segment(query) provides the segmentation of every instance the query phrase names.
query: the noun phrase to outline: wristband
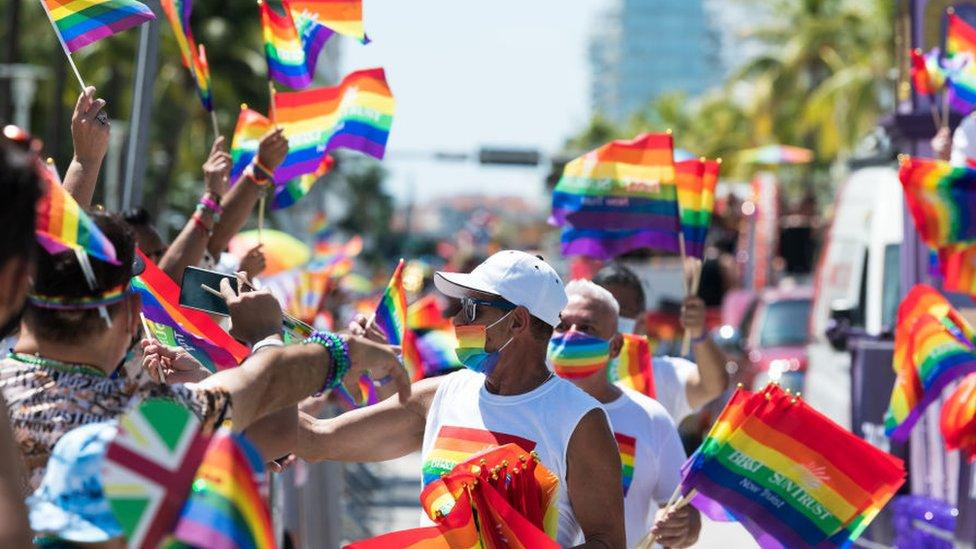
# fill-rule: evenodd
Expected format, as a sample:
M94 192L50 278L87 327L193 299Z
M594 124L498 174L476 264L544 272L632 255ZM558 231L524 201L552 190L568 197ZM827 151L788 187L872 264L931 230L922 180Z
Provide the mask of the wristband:
M313 395L318 396L328 390L334 389L339 386L351 366L348 344L346 340L334 333L325 331L315 331L303 341L302 344L314 343L325 347L331 358L332 366L327 372L322 388Z
M203 222L199 213L194 213L191 217L191 219L194 223L195 227L205 233L208 237L211 236L212 230Z
M204 213L208 213L211 217L214 223L219 223L221 216L219 212L215 212L207 207L202 203L198 203L195 208L195 215L201 215Z
M208 192L202 196L198 204L198 205L202 206L216 215L222 214L223 210L219 202L220 198L219 196L214 195L215 198L211 198L211 194Z
M251 354L255 354L260 350L264 348L275 347L283 347L284 345L280 335L276 334L273 334L261 340L253 345L251 349Z
M264 166L255 158L249 166L252 178L260 185L270 182L273 178L273 171Z

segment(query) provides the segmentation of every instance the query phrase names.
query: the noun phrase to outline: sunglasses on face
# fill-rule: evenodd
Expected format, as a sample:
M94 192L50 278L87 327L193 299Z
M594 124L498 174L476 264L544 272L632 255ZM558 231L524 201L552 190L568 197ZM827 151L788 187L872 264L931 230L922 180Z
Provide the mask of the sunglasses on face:
M474 321L477 316L477 309L478 305L491 307L502 310L507 312L515 309L517 306L505 300L484 300L468 297L464 297L460 299L461 309L465 322L470 323Z

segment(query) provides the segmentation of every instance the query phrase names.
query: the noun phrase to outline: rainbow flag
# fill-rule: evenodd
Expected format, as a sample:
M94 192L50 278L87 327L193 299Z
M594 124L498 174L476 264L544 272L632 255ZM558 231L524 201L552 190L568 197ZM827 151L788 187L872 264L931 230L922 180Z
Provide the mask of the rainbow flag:
M433 447L426 457L422 471L423 483L425 487L450 472L459 464L482 452L507 444L516 444L525 451L530 452L536 448L536 442L514 435L474 428L460 427L442 425L437 434Z
M656 398L656 391L653 373L653 366L650 343L647 337L634 334L622 334L623 342L619 355L611 361L607 368L608 377L609 381L631 389L652 398Z
M423 378L423 368L416 347L416 337L407 327L407 304L406 295L403 285L403 278L404 260L400 259L388 285L376 308L375 315L375 323L384 333L389 343L401 347L402 359L405 366L413 379L417 380Z
M702 259L704 255L705 243L714 204L714 194L720 166L719 162L708 162L702 159L683 161L675 164L675 180L678 190L678 199L681 215L681 229L684 236L686 256Z
M421 298L409 305L407 313L407 327L413 330L437 330L449 328L451 323L449 318L445 318L443 309L441 307L435 294L431 293Z
M365 44L369 41L364 30L362 0L291 0L291 12L299 14L337 33L352 37Z
M969 205L976 202L976 170L962 167L954 167L943 161L910 157L905 157L901 162L899 173L908 207L920 236L930 248L941 248L952 244L976 242L976 217L971 214Z
M636 438L619 433L614 433L619 448L622 467L622 479L624 496L626 497L633 479L636 450Z
M919 48L911 50L911 78L917 94L924 95L931 95L942 90L946 83L946 72L939 63L940 53L938 48L932 49L928 54L924 54Z
M201 43L198 47L198 54L193 68L197 92L202 104L207 111L213 111L212 80L204 46Z
M946 444L947 450L959 449L964 457L971 463L976 462L976 374L968 374L958 386L946 399L943 405L940 416L940 429Z
M60 184L50 170L40 167L37 171L40 177L44 195L37 203L35 228L36 236L39 242L49 253L53 254L69 250L83 251L90 256L115 265L119 264L114 246L68 192Z
M162 7L175 36L183 65L189 69L202 104L207 111L213 111L211 78L204 46L196 44L190 26L190 17L192 10L192 0L161 0Z
M458 345L452 329L439 329L437 330L427 330L421 333L417 333L416 340L416 347L423 370L424 377L435 376L461 367L462 365L458 359L455 350Z
M955 56L961 54L969 54L976 58L976 30L968 24L960 17L953 13L948 15L948 23L946 33L946 54L950 56Z
M560 227L571 226L576 229L623 230L641 230L660 233L661 246L671 251L677 251L677 236L679 224L672 135L668 134L643 134L631 140L619 140L608 143L568 163L553 192L551 223Z
M886 435L897 441L907 440L910 431L928 405L938 398L949 383L976 370L976 336L972 328L956 310L936 299L937 291L925 285L918 285L912 289L899 307L893 366L897 375L885 420Z
M947 248L939 249L938 254L939 273L943 282L942 287L947 291L965 293L971 295L976 295L976 246L959 247L955 246Z
M244 547L259 549L274 549L276 545L270 514L265 501L268 495L263 460L258 452L242 434L235 434L225 427L215 433L194 479L191 491L173 535L178 541L196 546L217 549L233 549Z
M300 13L296 18L287 0L282 0L284 14L280 15L265 1L259 5L269 76L284 85L299 89L307 87L313 80L318 57L327 40L333 34L330 30L318 24L312 19Z
M701 445L683 467L682 492L697 491L691 502L713 520L739 520L762 547L846 547L858 536L904 481L905 471L901 461L853 435L778 386L770 385L760 392L736 391Z
M260 141L274 126L268 118L242 104L232 140L230 152L232 159L232 167L229 179L233 183L238 180L257 153Z
M452 509L435 526L418 528L394 532L345 545L345 549L387 549L393 547L408 549L484 549L472 510L470 498L464 497L455 502L451 496Z
M303 175L297 178L275 186L273 199L271 205L272 210L277 210L287 208L293 205L309 193L314 184L322 177L328 173L334 167L334 160L332 156L326 155L320 165L319 169L312 173Z
M321 164L323 156L328 152L340 148L355 150L379 159L383 158L394 112L395 103L382 68L354 72L346 76L338 86L326 88L315 88L297 92L282 92L274 94L277 122L292 145L288 154L275 174L276 181L284 181L315 171Z
M168 345L179 345L211 371L215 371L235 367L250 354L250 350L235 340L205 313L179 305L179 287L146 256L137 250L146 267L142 274L132 279L132 288L140 294L142 302L142 314L153 333L153 337Z
M654 230L645 230L639 229L621 230L581 229L571 227L564 227L560 234L561 253L565 256L578 255L586 256L596 259L608 260L637 249L646 248L651 248L678 253L680 249L677 237L677 229L674 233L670 233Z
M134 0L41 0L61 40L69 52L74 52L83 47L106 37L154 19L155 15L148 7Z

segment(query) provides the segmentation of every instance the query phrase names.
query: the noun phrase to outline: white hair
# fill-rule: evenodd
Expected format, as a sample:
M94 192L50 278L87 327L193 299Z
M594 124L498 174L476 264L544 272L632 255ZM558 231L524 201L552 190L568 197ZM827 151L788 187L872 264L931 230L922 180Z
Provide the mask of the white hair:
M576 279L569 282L565 287L565 292L570 299L574 295L593 299L603 303L613 311L615 316L619 316L620 308L618 302L608 290L600 286L589 280L583 279Z

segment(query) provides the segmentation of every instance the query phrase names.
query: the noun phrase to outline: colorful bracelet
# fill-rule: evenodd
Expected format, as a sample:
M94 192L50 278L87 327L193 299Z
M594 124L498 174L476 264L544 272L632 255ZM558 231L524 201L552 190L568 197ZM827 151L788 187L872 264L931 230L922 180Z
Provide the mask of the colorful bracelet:
M219 222L221 217L220 213L215 212L207 207L201 203L197 203L195 210L195 215L201 215L204 213L208 213L212 219L215 224Z
M212 229L205 224L201 218L200 213L195 213L191 216L191 220L194 222L195 226L209 237L212 233Z
M321 389L314 396L320 395L328 390L334 389L339 386L351 366L351 361L349 353L348 342L337 334L325 331L315 331L303 341L302 344L314 343L325 347L329 354L333 365L328 371Z
M220 197L207 192L201 198L198 204L211 211L215 215L219 215L224 212L220 203Z
M250 165L252 176L258 184L263 184L260 182L270 182L273 178L273 171L264 166L256 157Z

